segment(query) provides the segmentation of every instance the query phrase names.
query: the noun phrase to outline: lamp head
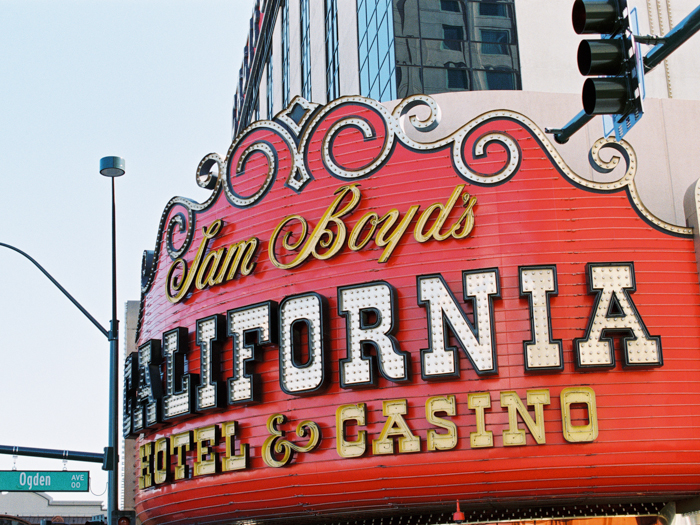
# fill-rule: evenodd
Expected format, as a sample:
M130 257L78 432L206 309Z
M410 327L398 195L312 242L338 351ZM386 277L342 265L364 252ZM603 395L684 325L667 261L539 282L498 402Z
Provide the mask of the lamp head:
M110 156L104 157L100 160L100 173L105 176L113 178L118 177L124 175L125 171L125 161L123 158L115 156Z

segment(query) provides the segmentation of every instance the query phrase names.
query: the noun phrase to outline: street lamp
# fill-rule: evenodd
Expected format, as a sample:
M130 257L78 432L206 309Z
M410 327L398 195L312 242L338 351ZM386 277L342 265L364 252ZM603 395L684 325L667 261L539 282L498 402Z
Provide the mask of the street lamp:
M116 517L118 513L118 490L117 461L118 425L118 336L116 270L116 214L114 178L125 175L125 162L123 158L111 156L100 159L100 173L112 179L112 315L109 332L57 281L35 260L25 252L11 245L0 242L0 247L8 248L20 254L30 261L87 317L110 342L109 418L109 428L108 445L102 454L82 452L7 446L0 445L0 454L9 454L49 458L68 459L91 462L102 462L104 470L108 470L108 525L116 525Z
M108 448L105 459L105 465L108 470L108 525L114 525L113 518L118 507L117 445L118 441L118 331L117 308L116 267L116 216L115 193L115 178L125 174L125 162L122 157L110 156L100 159L100 173L105 176L111 178L112 186L112 316L108 338L110 342L110 374L109 397L109 425Z

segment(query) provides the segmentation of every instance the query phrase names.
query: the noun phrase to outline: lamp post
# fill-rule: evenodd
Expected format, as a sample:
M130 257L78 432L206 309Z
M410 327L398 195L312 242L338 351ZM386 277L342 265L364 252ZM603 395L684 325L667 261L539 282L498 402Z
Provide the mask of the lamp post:
M116 267L116 215L115 192L115 178L125 174L125 162L123 158L111 156L100 159L100 173L104 176L111 178L112 188L112 316L108 338L110 342L110 371L109 394L109 425L108 448L106 452L105 464L108 469L108 525L114 525L114 519L115 512L118 508L118 481L117 462L118 424L118 331L117 308Z
M92 453L4 446L0 446L0 454L8 454L52 458L74 459L78 461L103 462L103 470L108 470L108 525L116 525L116 517L118 510L118 479L117 472L118 414L118 331L116 275L116 212L114 179L125 174L125 162L123 158L111 156L100 159L100 173L112 179L112 315L109 331L104 328L79 302L34 259L23 251L11 245L0 242L0 246L10 249L22 255L31 262L77 307L110 342L109 418L109 429L108 444L103 455Z

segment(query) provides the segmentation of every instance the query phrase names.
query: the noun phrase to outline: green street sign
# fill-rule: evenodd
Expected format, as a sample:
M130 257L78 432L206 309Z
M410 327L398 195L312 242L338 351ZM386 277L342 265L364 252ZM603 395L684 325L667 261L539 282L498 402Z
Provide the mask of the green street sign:
M0 491L62 492L87 492L89 489L89 471L0 471Z

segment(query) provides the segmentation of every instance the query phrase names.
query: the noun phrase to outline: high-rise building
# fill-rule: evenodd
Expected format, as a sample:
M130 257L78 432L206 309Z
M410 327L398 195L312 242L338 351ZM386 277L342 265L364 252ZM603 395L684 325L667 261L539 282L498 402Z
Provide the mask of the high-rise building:
M582 80L576 69L576 47L580 38L573 32L570 22L571 2L532 0L256 0L233 109L234 134L255 119L273 117L296 95L323 104L342 95L360 95L384 102L420 93L433 94L455 91L518 90L534 92L579 93ZM667 60L647 86L648 97L699 100L700 43L692 40ZM664 35L694 7L693 0L630 0L630 8L636 8L640 33Z

